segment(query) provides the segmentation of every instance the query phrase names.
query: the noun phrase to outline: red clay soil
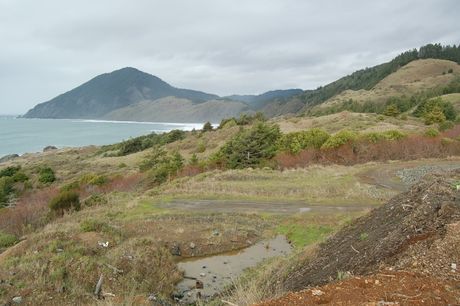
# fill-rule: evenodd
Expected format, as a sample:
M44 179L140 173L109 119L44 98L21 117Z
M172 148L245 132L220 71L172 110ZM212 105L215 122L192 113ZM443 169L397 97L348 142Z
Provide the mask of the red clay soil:
M385 271L368 277L353 277L344 281L329 284L324 286L293 293L289 293L280 298L271 300L258 304L258 306L309 305L358 305L375 306L398 305L460 305L460 285L458 282L444 281L429 277L416 273L402 271L400 272Z

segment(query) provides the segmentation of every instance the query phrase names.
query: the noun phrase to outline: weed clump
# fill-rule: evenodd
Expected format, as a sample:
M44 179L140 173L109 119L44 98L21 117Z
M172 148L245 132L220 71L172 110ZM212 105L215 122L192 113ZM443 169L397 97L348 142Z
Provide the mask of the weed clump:
M17 243L18 241L17 237L13 235L6 233L0 231L0 248L7 248Z
M79 211L81 206L80 203L79 195L77 192L73 191L61 191L59 194L50 201L49 206L52 211L57 213L61 215L66 211L68 211L72 209Z
M56 179L54 171L49 167L44 167L39 170L39 177L38 179L40 183L45 184L49 184L53 183Z
M342 130L337 133L329 138L328 139L321 147L323 149L332 149L337 148L345 144L349 143L353 141L357 138L357 134L351 131L347 130Z

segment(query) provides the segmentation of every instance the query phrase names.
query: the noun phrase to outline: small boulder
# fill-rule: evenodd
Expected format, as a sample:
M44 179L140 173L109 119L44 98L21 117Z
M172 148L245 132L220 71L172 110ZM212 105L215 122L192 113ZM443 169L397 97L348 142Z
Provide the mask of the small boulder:
M172 255L177 256L181 256L181 253L180 246L176 243L171 247L170 251Z
M22 297L20 296L16 296L18 297L15 297L11 300L15 303L18 304L22 303Z
M195 243L194 242L190 242L190 243L189 247L190 245L190 249L195 249L196 247Z
M195 287L197 289L203 289L204 287L204 285L202 281L198 280L196 280Z
M58 148L54 146L46 146L43 150L43 152L47 152L57 150Z
M9 161L19 157L19 155L17 154L8 154L10 155L6 155L0 158L0 163L8 162Z

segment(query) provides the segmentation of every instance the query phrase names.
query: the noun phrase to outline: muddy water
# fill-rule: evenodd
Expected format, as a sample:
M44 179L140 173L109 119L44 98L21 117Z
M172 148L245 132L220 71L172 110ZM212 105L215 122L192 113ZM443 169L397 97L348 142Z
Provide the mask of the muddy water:
M193 302L199 293L203 298L210 297L222 291L224 287L232 283L246 269L255 266L264 260L270 258L289 254L292 250L290 245L284 236L280 235L272 239L262 241L242 250L220 255L198 258L187 259L179 263L178 266L184 272L185 278L176 286L177 292L182 293L184 297L181 302L186 304ZM196 289L197 281L202 282L203 289Z

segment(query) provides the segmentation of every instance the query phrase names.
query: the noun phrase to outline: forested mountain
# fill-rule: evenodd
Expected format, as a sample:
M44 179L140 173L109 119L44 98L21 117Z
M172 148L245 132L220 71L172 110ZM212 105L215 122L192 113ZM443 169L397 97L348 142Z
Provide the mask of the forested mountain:
M269 102L278 99L288 98L297 95L302 94L304 90L298 89L289 89L285 90L277 90L269 91L259 95L233 95L224 97L231 100L244 102L250 106L253 110L258 110L265 106Z
M197 103L217 98L217 95L192 90L175 88L157 77L138 70L130 67L100 75L70 91L58 96L47 102L41 103L26 113L24 117L31 118L99 118L116 109L147 100L154 100L165 97L170 96L187 99Z

